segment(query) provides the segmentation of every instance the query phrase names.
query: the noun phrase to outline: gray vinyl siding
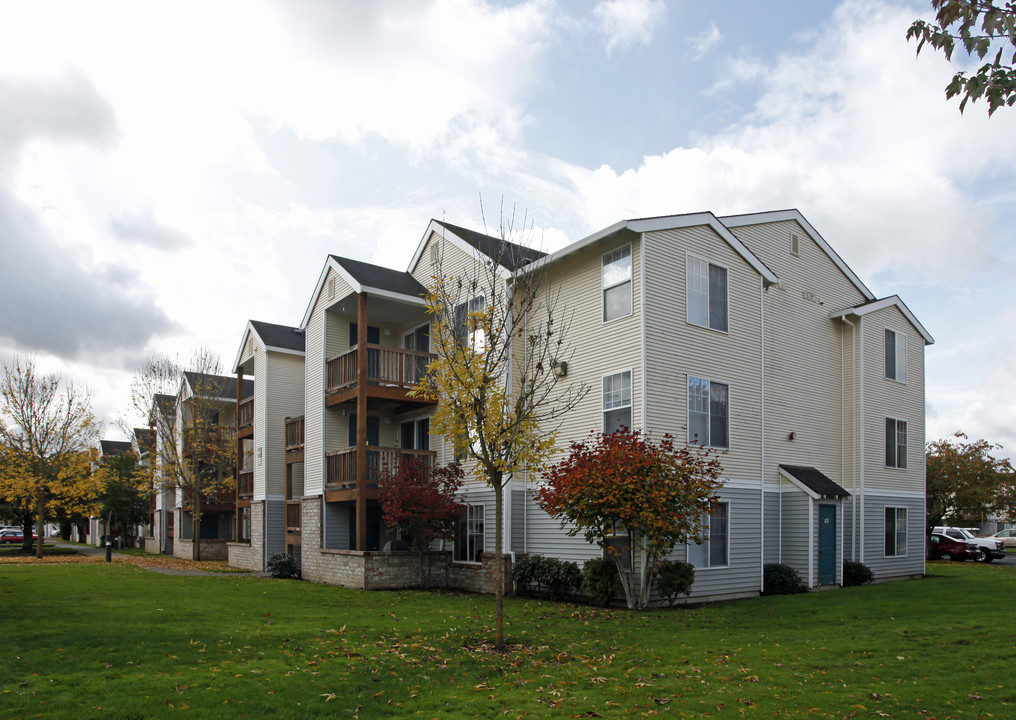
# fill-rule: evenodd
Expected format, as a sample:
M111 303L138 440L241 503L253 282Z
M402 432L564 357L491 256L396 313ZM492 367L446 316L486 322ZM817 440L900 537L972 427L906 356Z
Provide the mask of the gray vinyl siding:
M809 551L810 540L814 532L809 516L810 496L798 489L789 489L789 483L787 483L781 499L783 520L780 535L782 547L781 562L794 568L807 583L811 573Z
M324 534L323 547L330 549L350 549L350 533L352 518L352 511L353 505L350 503L324 502Z
M884 494L876 494L869 491L865 497L864 520L864 562L873 572L877 580L923 574L925 566L925 544L924 501L921 497ZM885 557L885 510L887 506L907 508L907 555L903 557Z
M285 498L285 418L304 415L304 356L273 352L268 354L267 371L267 407L265 411L265 425L266 431L264 461L266 472L265 492L269 499ZM254 422L257 428L257 417Z
M776 563L781 562L781 546L780 531L781 527L780 508L780 493L778 488L767 484L764 496L764 532L762 536L762 541L764 556L764 563Z
M268 500L265 504L265 521L266 525L265 546L266 560L275 554L286 552L286 534L285 521L286 509L285 500Z
M598 546L587 542L581 532L573 537L567 535L567 528L560 521L552 518L539 507L531 493L527 492L525 502L526 526L525 524L526 553L539 554L581 563L588 559L600 557L602 553Z
M669 433L684 442L688 432L688 384L690 376L726 384L728 388L729 449L720 459L726 476L759 479L761 471L762 350L761 283L759 274L707 225L647 234L645 238L646 269L646 403L648 427L655 434ZM690 254L727 269L728 332L720 332L687 322L687 259Z
M525 490L511 490L511 535L509 547L511 551L518 553L525 552L525 494Z
M761 495L759 490L724 488L719 493L719 501L729 503L728 538L728 565L720 567L696 568L695 579L690 597L717 596L760 592L761 582L761 545L759 541L761 529ZM678 546L670 556L675 559L687 560L687 546Z

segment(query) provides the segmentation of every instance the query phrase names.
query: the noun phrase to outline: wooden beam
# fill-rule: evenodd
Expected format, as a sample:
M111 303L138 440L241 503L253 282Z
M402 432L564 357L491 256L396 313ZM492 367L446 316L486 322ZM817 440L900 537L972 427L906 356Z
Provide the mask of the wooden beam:
M368 381L368 301L367 294L362 292L358 294L357 319L357 382L356 403L357 413L356 446L357 487L356 500L356 551L365 551L367 543L367 500L366 496L368 464L367 441Z

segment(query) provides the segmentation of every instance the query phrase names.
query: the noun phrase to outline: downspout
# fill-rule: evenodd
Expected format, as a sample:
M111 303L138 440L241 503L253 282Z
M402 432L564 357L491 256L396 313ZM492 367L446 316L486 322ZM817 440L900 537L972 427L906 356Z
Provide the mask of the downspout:
M852 365L853 375L851 405L851 483L852 495L851 499L853 532L852 543L854 547L851 554L852 559L859 557L859 528L857 487L858 475L858 468L857 445L858 441L857 404L857 326L842 315L840 320L851 327L852 343ZM845 394L845 382L844 373L841 372L841 406L844 402ZM841 367L845 350L841 331ZM841 477L844 472L841 467ZM841 454L843 449L841 440Z
M646 234L641 232L640 239L640 287L641 361L642 365L641 372L641 420L643 433L649 432L648 421L647 366L646 329Z
M760 450L760 537L762 541L760 545L760 565L759 569L760 575L759 587L764 590L765 540L765 505L766 501L765 490L765 470L766 466L765 453L766 424L765 417L765 326L764 300L765 294L764 278L760 276L760 354L761 362L760 385L760 415L761 419L760 436L761 445Z
M857 326L857 333L860 337L858 354L855 360L858 376L859 418L858 417L859 453L858 465L860 497L859 502L859 552L858 556L859 562L864 563L864 538L865 526L864 522L865 510L865 461L864 418L864 349L863 316L859 316Z

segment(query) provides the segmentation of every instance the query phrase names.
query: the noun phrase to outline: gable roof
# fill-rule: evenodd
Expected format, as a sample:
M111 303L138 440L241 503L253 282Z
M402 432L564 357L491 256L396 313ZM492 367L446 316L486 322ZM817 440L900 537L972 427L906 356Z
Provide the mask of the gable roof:
M240 366L248 336L252 333L257 335L266 351L272 351L300 355L305 354L305 333L299 328L253 320L249 320L233 365L234 370L237 370Z
M124 453L132 450L132 445L130 441L100 440L100 454L104 456Z
M153 430L149 428L133 428L134 442L142 454L149 452L152 448L154 444L155 434Z
M795 221L861 293L866 298L873 300L875 296L860 279L797 209L780 210L738 215L724 216L718 219L726 226L732 228L787 221Z
M502 277L546 256L544 252L502 239L445 222L431 219L425 232L409 264L410 272L417 266L427 242L433 233L439 234L461 250L479 260L491 260L503 269Z
M714 230L723 240L770 284L779 283L779 278L768 267L711 212L694 213L623 220L588 236L559 250L532 264L533 268L552 262L585 248L597 242L620 232L628 231L640 234L650 232L700 226L707 226Z
M175 404L176 398L172 395L159 393L155 395L153 399L153 406L150 413L149 421L154 423L152 416L157 412L167 419L173 418L175 414Z
M894 295L884 298L870 301L856 306L850 307L831 313L830 318L842 317L849 315L862 316L875 311L894 306L899 310L923 338L926 345L934 344L934 339L908 308L898 295Z
M219 399L236 402L236 378L232 377L185 371L184 376L185 382L193 394L197 394L194 388L200 388L202 397L210 399ZM252 396L254 392L254 380L248 378L243 381L241 398L245 399Z
M408 272L395 270L388 268L331 254L327 258L299 327L301 331L305 330L316 300L319 297L330 269L339 275L358 293L365 293L419 304L423 309L427 289Z
M850 493L815 468L803 466L784 465L779 465L780 474L802 489L813 498L818 499L824 497L849 497Z

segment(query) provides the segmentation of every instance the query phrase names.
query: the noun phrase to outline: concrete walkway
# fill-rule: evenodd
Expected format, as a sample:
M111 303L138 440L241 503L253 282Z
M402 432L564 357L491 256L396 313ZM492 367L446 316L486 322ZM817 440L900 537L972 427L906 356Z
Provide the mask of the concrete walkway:
M152 565L138 564L137 566L150 571L166 575L202 577L269 577L268 573L236 572L222 572L198 570L186 568L174 568ZM45 538L45 544L51 544L55 547L67 548L86 556L105 556L105 548L66 542L58 538ZM113 550L111 554L113 558L145 557L136 555L130 555ZM152 558L169 557L173 556L156 555L152 554Z

